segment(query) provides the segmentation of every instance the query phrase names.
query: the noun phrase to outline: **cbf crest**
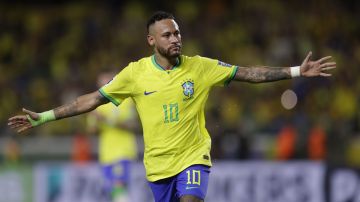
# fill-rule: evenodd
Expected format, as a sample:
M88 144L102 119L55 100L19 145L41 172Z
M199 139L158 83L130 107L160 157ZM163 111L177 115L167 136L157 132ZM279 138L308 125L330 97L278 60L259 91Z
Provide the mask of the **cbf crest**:
M186 80L186 81L182 83L183 92L186 97L185 99L184 97L184 101L188 100L192 98L193 98L194 92L194 81L190 79Z

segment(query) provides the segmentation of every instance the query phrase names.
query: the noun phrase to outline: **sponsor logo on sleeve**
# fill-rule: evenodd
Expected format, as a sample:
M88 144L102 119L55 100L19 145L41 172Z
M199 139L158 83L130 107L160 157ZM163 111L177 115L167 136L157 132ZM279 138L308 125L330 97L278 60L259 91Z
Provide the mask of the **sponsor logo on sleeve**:
M218 65L226 67L232 67L233 65L220 61L218 61Z

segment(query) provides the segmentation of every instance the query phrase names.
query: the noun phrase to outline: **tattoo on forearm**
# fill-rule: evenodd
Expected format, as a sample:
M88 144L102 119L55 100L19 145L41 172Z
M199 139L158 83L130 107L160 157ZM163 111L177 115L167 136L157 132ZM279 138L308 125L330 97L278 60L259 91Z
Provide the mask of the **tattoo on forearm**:
M291 78L288 68L279 68L259 67L248 67L244 68L240 67L239 68L236 74L235 79L239 81L243 81L255 83L266 82L276 81Z
M76 99L76 100L68 104L66 104L62 106L55 108L54 111L56 118L56 119L60 119L73 116L79 114L76 112L78 112L77 108L78 104L78 99Z
M108 102L108 100L101 95L99 94L88 94L79 97L75 100L72 102L56 108L54 110L55 115L56 119L60 119L77 115L91 111L100 105Z

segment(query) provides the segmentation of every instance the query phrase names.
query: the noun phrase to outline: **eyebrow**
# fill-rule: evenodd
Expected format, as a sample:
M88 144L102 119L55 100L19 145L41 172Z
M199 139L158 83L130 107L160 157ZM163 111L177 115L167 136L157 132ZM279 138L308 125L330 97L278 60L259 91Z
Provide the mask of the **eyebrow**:
M175 31L166 30L160 34L163 35L168 34L171 33L169 34L174 33L180 33L180 30L178 29L173 30Z

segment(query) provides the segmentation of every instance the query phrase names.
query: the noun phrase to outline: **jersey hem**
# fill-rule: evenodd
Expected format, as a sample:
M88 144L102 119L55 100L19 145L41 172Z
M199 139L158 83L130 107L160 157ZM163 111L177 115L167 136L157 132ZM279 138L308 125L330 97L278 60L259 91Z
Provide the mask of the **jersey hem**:
M121 104L118 102L110 96L103 91L103 89L99 89L98 92L99 90L100 94L106 98L115 105L118 106Z
M180 171L179 171L174 174L173 174L166 176L158 177L154 177L150 179L149 177L146 177L149 182L154 182L168 178L172 177L176 175L177 175L183 171L187 168L194 165L202 165L212 167L212 163L211 162L209 163L199 162L195 162L193 163L187 164L180 169Z

